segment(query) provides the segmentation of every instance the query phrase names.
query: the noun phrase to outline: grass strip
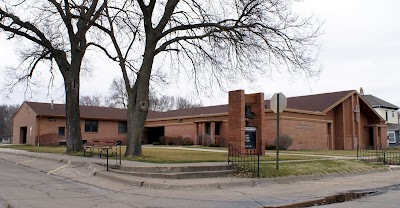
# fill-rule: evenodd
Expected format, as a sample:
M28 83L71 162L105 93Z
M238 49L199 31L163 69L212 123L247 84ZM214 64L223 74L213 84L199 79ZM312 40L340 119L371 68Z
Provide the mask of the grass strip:
M280 163L278 171L275 164L264 164L266 163L260 165L261 170L259 175L264 178L277 177L289 176L310 175L319 175L333 173L344 173L363 172L375 170L384 170L388 168L383 165L363 162L358 160L315 160L317 161L296 162L284 163Z

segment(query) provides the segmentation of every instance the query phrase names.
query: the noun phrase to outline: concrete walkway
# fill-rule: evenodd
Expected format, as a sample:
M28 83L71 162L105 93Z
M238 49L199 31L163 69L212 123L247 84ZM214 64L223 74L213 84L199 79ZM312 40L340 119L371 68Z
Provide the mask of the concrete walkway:
M194 151L211 152L215 152L226 153L229 151L226 149L220 149L222 150L215 149L199 148L176 146L160 146L146 145L141 146L146 149L146 148L151 149L164 149L181 150ZM293 153L282 153L281 151L280 155L304 156L307 157L317 157L319 158L315 160L337 159L346 160L357 159L357 157L355 156L347 156L331 155L313 154ZM274 152L268 151L264 154L267 155L271 155L273 156L277 154ZM288 162L301 161L308 161L313 160L315 159L311 159L309 160L291 160ZM320 159L322 158L327 158L325 159Z

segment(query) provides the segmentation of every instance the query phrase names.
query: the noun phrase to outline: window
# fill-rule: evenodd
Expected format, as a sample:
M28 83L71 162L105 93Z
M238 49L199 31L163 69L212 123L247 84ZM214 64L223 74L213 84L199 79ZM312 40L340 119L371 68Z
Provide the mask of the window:
M65 127L58 127L58 136L65 136Z
M387 122L388 120L388 111L385 111L385 116Z
M96 120L85 120L85 132L98 132L98 121Z
M388 132L388 137L389 143L396 143L395 134L394 132Z
M395 115L395 112L393 110L392 112L392 116L394 119Z
M127 133L127 122L123 121L119 121L121 122L118 122L118 133Z

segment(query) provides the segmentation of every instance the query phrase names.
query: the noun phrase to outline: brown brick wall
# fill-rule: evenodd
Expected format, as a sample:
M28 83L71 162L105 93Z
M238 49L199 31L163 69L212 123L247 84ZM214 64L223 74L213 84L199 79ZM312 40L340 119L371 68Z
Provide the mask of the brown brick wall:
M126 142L126 133L118 133L118 121L109 121L99 120L98 125L98 132L85 132L85 120L81 120L81 124L82 140L85 140L90 141L96 139L98 139L112 141L122 140L124 145Z
M319 149L324 150L329 149L328 145L327 136L327 123L320 121L322 122L303 120L298 120L280 119L280 133L281 135L285 134L291 136L293 139L293 145L288 148L292 150L309 149ZM274 120L266 120L267 127L267 134L266 143L269 144L275 145L276 131L276 119Z
M38 130L39 128L38 135L38 143L41 145L58 145L60 140L61 141L65 141L66 140L66 136L60 136L58 135L58 131L59 127L65 127L66 125L66 120L63 118L53 118L49 119L49 117L41 117L43 118L38 118ZM65 134L67 130L65 128Z
M16 114L13 119L13 144L22 144L20 132L21 128L22 127L26 127L27 131L26 136L26 144L35 145L37 144L36 137L37 128L36 123L36 114L29 106L24 103L20 108Z
M164 134L168 137L183 137L183 138L187 137L191 138L194 143L195 139L194 141L195 136L196 126L194 123L189 123L191 124L182 124L165 126Z

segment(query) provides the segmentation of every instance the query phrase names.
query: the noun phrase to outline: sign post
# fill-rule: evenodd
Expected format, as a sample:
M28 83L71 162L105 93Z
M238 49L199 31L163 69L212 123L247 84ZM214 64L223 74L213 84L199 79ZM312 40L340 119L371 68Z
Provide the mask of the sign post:
M276 156L276 169L279 170L279 157L280 133L280 114L287 106L287 100L286 96L282 93L276 93L271 97L270 102L270 106L273 112L276 113L277 113L277 128L276 147L276 151L277 149Z

